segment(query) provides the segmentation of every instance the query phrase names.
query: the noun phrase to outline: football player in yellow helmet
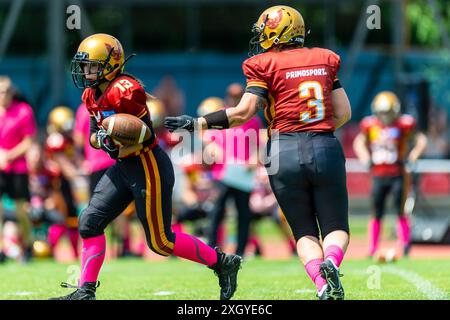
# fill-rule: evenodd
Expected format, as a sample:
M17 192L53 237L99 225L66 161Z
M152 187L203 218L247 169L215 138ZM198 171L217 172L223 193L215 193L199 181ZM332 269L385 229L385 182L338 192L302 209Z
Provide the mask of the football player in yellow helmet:
M48 117L47 126L47 133L50 134L55 132L60 133L71 132L73 128L74 124L74 112L69 107L65 106L56 106L50 113Z
M389 125L393 123L400 115L400 102L397 96L392 92L388 91L384 91L377 94L373 100L371 107L373 114L385 125Z
M371 105L373 115L363 118L360 124L360 132L355 138L353 144L354 152L359 159L370 171L372 178L371 207L373 214L368 224L369 246L369 256L377 259L380 253L378 250L383 218L385 214L386 202L389 194L392 194L394 209L398 216L397 225L397 235L405 256L409 254L410 246L410 223L405 204L409 190L410 170L426 149L427 141L425 134L419 131L417 127L416 119L410 115L400 113L400 101L394 93L389 91L384 91L377 94Z
M125 64L134 54L125 59L124 51L120 42L113 36L106 34L95 34L83 40L79 46L77 52L71 62L71 70L73 82L77 88L88 88L97 86L103 82L110 81L119 73L123 71Z
M249 121L262 109L269 124L268 134L276 133L275 137L270 139L269 148L275 140L279 143L275 158L280 164L273 173L269 173L271 186L296 239L300 259L317 290L317 296L322 300L342 300L345 295L339 276L339 267L343 260L349 243L348 196L345 178L345 161L340 143L333 133L351 118L351 106L346 93L339 80L340 56L326 48L304 48L306 30L303 18L296 9L284 5L270 7L261 13L253 27L255 35L250 41L250 58L244 61L242 67L247 80L245 91L237 106L214 112L199 118L183 115L176 117L166 117L165 126L170 130L227 129L239 126ZM305 166L299 164L306 158L313 163L322 164L327 168L326 179L319 179L322 171L319 165ZM336 155L316 153L318 144L334 151ZM305 177L311 177L309 183L299 185L297 181L303 181ZM300 155L300 160L294 157Z
M306 33L304 20L300 12L293 8L288 6L278 5L266 9L259 17L257 21L253 26L252 31L254 34L249 43L249 57L266 51L275 46L278 46L283 44L303 47Z
M103 34L95 34L82 41L72 61L72 75L75 85L84 89L82 100L90 114L90 127L89 142L93 148L102 149L112 158L117 160L115 164L108 168L98 182L87 206L80 217L78 230L82 240L82 253L80 282L73 293L53 299L60 300L94 300L98 284L97 280L105 258L106 245L105 228L134 200L137 214L145 232L147 245L153 252L166 257L172 255L205 265L212 269L219 278L220 298L224 300L230 300L237 287L237 276L242 260L239 256L222 252L219 248L210 247L200 240L190 235L172 230L172 195L175 179L175 174L170 158L159 145L155 134L146 102L147 96L142 83L133 76L122 71L126 61L122 46L116 38ZM103 121L110 116L123 113L140 118L152 133L149 138L140 143L119 147L110 136L111 132L103 129ZM67 284L62 285L68 288L74 287Z

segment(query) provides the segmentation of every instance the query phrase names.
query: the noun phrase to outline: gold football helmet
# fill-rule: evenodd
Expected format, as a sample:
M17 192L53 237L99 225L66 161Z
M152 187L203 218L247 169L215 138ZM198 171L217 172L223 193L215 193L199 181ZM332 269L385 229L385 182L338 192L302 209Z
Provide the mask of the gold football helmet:
M296 44L303 47L306 32L303 18L299 11L291 7L282 5L267 8L259 17L257 21L253 26L252 31L255 34L250 41L250 50L249 55L252 56L266 51L274 46L282 44Z
M66 106L56 106L50 113L48 117L47 126L47 133L49 134L57 132L58 133L67 133L72 131L74 124L74 113L71 109Z
M32 247L33 255L38 258L47 258L51 257L52 253L51 247L50 246L46 241L38 240L36 242L35 240Z
M204 116L209 113L217 111L223 109L225 106L223 99L216 97L210 97L205 99L204 99L198 107L197 110L197 115L200 117Z
M126 61L123 48L120 42L113 36L106 34L94 34L84 39L79 46L77 52L72 60L71 67L72 78L76 87L83 88L93 87L103 82L112 80L117 74L122 72ZM95 79L86 79L90 75L96 75Z
M389 125L399 117L401 107L400 102L397 96L392 92L388 91L384 91L377 94L373 100L371 108L374 115L376 115L381 122L385 125Z

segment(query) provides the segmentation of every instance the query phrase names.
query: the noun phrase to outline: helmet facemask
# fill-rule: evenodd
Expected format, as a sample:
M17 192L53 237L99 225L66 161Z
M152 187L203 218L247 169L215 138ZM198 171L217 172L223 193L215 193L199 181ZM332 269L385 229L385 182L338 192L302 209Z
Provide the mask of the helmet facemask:
M388 126L392 124L398 117L398 113L393 110L388 110L390 111L383 111L375 113L377 117L384 126Z
M248 52L249 57L262 53L266 51L266 49L262 48L261 43L262 43L267 40L267 38L264 32L265 24L268 18L268 15L267 15L264 22L260 25L254 24L251 31L253 35L250 40L249 43L249 54Z
M399 116L401 107L400 102L395 94L388 91L384 91L376 95L372 103L372 112L379 120L383 125L388 126L392 124Z
M112 49L105 61L101 60L97 60L89 59L88 53L84 52L77 52L72 60L71 65L71 69L72 79L76 87L82 89L95 87L102 83L106 81L105 76L115 70L109 63L112 51ZM88 75L96 75L96 80L90 80L85 77ZM98 69L94 71L91 69ZM106 69L106 73L104 72Z

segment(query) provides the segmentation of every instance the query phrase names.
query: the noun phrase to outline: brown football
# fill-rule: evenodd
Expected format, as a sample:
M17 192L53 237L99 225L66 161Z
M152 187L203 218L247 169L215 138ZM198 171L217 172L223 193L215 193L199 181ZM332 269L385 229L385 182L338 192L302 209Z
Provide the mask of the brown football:
M115 114L106 118L102 122L102 127L107 131L108 135L112 137L114 141L118 142L123 145L132 145L140 143L150 138L151 132L147 125L141 120L135 116L128 114L122 113L118 113L120 114Z

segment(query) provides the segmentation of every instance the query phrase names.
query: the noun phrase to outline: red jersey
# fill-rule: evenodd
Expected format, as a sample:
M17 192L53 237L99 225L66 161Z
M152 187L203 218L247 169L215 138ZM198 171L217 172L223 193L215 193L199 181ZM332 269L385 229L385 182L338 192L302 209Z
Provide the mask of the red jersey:
M269 124L269 134L272 129L281 132L317 131L321 132L334 131L333 113L331 101L331 94L334 85L337 81L337 75L340 65L340 57L330 50L319 48L300 48L278 52L271 51L257 55L246 60L243 64L243 70L247 80L247 88L257 88L267 92L267 99L269 103L265 108L265 116Z
M50 158L56 153L62 153L70 159L72 159L75 154L74 143L72 138L63 134L55 132L48 135L45 141L45 149L46 155Z
M363 119L360 125L362 133L366 135L373 165L372 168L372 174L376 176L397 176L403 174L403 164L408 152L408 143L416 127L416 121L411 115L402 115L389 126L384 126L376 116L369 116Z
M144 89L138 81L132 77L127 75L120 75L111 82L101 96L96 99L96 89L92 88L85 89L82 96L82 99L91 115L95 117L98 126L100 127L104 119L116 113L127 113L135 116L141 118L148 114L148 110L146 104L146 95Z

